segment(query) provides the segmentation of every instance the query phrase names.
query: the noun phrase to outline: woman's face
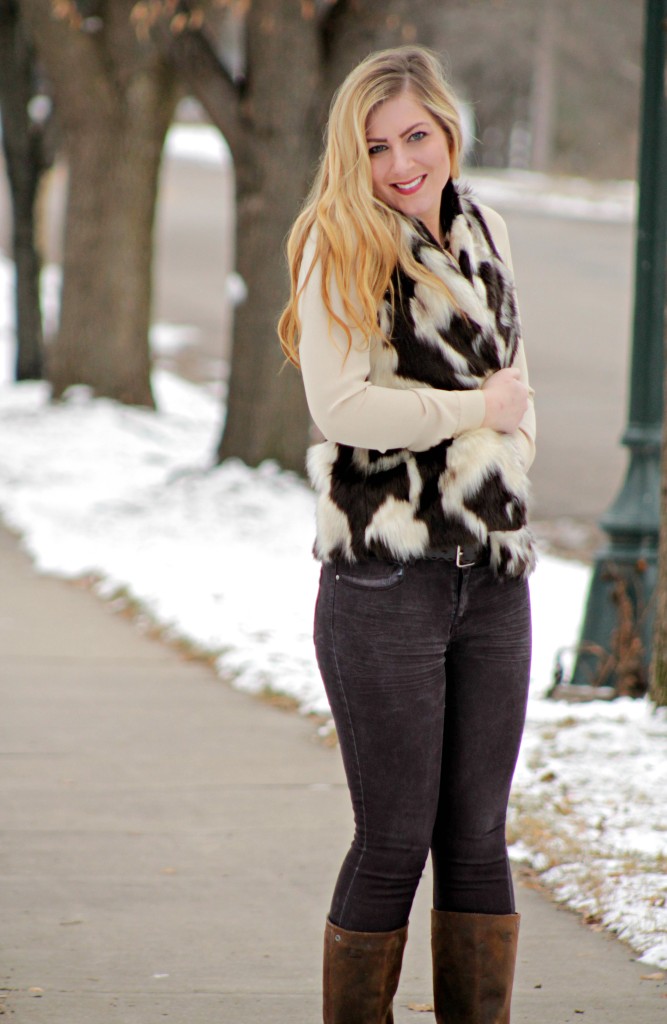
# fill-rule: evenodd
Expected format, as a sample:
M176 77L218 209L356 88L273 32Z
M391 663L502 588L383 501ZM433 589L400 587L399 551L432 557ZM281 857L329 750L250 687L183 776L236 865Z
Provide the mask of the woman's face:
M403 214L420 219L437 239L441 242L439 220L441 193L450 176L451 167L448 137L442 128L410 91L404 92L384 102L369 117L366 128L366 134L369 150L374 195Z

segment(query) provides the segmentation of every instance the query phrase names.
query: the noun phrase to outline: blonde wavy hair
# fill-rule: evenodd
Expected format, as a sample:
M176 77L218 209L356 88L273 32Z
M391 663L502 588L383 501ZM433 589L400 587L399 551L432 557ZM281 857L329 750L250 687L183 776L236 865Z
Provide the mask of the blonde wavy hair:
M335 321L348 336L348 352L352 341L350 325L359 329L367 339L382 333L378 325L378 308L391 282L392 273L397 264L415 281L427 282L447 292L446 286L415 261L401 229L401 214L373 195L370 158L366 138L367 121L378 106L408 90L443 129L449 142L452 178L458 176L462 134L456 97L446 81L439 58L427 48L411 45L375 52L362 61L345 79L333 97L325 137L325 147L314 183L287 240L287 256L291 279L291 296L280 318L277 330L283 351L290 362L299 367L298 347L301 328L297 302L317 261L321 261L323 302L331 321ZM315 255L302 284L298 285L305 246L313 227L316 246ZM329 285L332 275L341 294L345 320L332 309Z

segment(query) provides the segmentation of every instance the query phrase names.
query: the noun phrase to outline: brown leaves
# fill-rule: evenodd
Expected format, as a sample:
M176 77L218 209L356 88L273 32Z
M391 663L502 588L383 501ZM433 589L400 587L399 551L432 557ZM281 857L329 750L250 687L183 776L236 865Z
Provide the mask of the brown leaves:
M80 28L83 20L74 0L52 0L52 10L54 18L61 21L65 21L73 28Z
M130 18L139 39L145 42L149 39L151 29L160 17L164 14L166 5L160 0L142 0L135 4L131 11Z
M133 6L130 17L139 38L143 41L149 40L151 30L159 20L163 18L168 21L170 31L177 36L186 30L197 30L201 28L205 19L205 11L203 6L194 4L186 10L181 9L180 0L139 0Z
M179 35L188 27L189 19L189 15L181 12L173 17L170 22L170 26L171 32L175 35Z
M385 19L385 24L388 30L395 33L400 33L401 40L405 43L412 43L416 40L418 33L416 24L409 22L404 22L398 14L394 13L389 13Z

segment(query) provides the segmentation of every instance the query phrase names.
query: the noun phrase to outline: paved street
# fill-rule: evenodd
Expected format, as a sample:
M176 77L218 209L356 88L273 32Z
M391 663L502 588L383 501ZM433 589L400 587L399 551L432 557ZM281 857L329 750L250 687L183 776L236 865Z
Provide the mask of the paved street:
M1 848L0 1008L14 1024L241 1024L315 1024L319 1018L321 937L330 891L352 828L338 751L321 745L312 723L231 690L204 665L193 663L152 639L80 587L36 575L11 536L0 532L0 668ZM652 968L635 962L627 946L588 928L518 878L517 895L523 919L513 1024L663 1024L667 983L642 979ZM424 878L413 914L404 974L396 1003L396 1024L434 1020L410 1010L408 1004L430 1002L428 931L429 880Z
M535 496L535 517L542 520L567 516L584 520L597 520L615 494L625 467L625 453L618 443L626 422L627 366L629 356L633 267L632 233L631 226L506 213L511 238L531 376L535 388L538 423L538 455L531 474Z

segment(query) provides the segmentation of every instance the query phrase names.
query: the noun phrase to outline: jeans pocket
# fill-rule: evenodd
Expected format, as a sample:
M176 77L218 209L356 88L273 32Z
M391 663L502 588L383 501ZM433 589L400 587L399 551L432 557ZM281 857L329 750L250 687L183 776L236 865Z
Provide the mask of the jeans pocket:
M335 569L335 580L347 586L363 590L387 590L395 588L403 582L405 575L405 567L401 563L378 560L352 564L337 562Z

